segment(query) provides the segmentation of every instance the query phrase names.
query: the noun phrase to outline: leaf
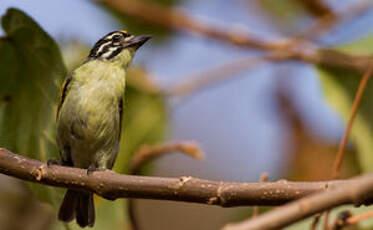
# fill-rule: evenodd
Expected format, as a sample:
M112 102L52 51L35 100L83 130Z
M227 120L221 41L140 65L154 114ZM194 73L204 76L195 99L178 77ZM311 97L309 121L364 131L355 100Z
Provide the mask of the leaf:
M2 18L2 25L6 35L0 38L0 53L5 55L0 55L0 145L25 156L43 161L58 156L55 144L55 113L59 89L62 79L67 75L58 46L49 35L40 28L36 22L19 10L10 8ZM122 136L121 149L116 165L116 171L125 172L132 154L139 145L155 143L163 140L166 126L166 107L164 98L158 94L156 89L149 83L144 71L133 71L128 78L136 79L128 82L125 105L125 112L123 126L124 132ZM126 222L125 200L120 200L113 202L96 197L96 205L97 219L95 229L104 229L121 228ZM57 208L60 204L63 190L47 186L30 183L30 186L39 199L50 202ZM64 224L56 221L54 229L64 229ZM73 223L68 225L67 229L80 229Z
M362 75L363 74L343 69L318 65L316 68L321 80L326 98L341 116L346 123L351 113L352 104ZM373 81L371 78L364 92L357 116L356 116L351 133L351 141L357 146L359 161L363 171L372 171L373 167ZM365 55L373 53L373 36L369 36L368 38L346 45L332 49L336 51L342 51L358 55Z
M277 27L281 27L281 28L289 30L289 28L296 27L297 25L306 14L304 6L301 1L297 0L258 0L254 1L264 10L264 16L266 16L270 19L269 22L274 24Z
M46 32L41 29L39 25L23 12L11 7L2 18L2 26L6 35L0 38L0 83L0 146L5 147L15 152L31 158L43 161L57 156L57 152L54 141L55 131L54 124L54 120L56 108L56 102L58 95L58 86L66 72L58 46L54 41ZM54 204L58 193L54 193L57 189L41 185L31 184L30 185L40 199Z

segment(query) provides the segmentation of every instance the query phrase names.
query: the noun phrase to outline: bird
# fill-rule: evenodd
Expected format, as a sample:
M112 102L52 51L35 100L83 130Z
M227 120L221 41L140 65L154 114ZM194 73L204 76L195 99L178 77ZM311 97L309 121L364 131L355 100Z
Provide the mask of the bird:
M56 119L56 140L61 159L61 165L86 169L88 176L95 171L100 170L112 169L119 151L119 144L121 133L123 108L125 88L125 81L127 69L131 63L136 51L147 41L152 37L148 35L133 35L124 30L110 32L96 42L85 61L68 75L61 87ZM69 222L75 219L80 227L93 227L95 222L95 215L93 193L68 189L61 204L58 214L59 221Z

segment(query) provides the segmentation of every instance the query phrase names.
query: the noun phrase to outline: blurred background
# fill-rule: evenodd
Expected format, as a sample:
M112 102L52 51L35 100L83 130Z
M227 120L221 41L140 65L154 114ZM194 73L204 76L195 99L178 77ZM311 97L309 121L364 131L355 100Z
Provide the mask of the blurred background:
M373 9L368 1L334 0L203 0L124 0L90 1L86 0L44 1L1 0L0 15L6 15L9 8L17 8L33 19L48 34L43 34L23 16L3 17L0 44L0 85L0 146L36 159L45 160L57 155L54 139L54 119L59 88L66 74L83 62L93 44L106 33L116 30L125 29L134 34L151 34L154 38L137 52L128 82L123 139L121 145L121 153L115 167L116 172L127 173L131 156L142 144L155 144L191 140L196 141L205 153L204 161L197 161L181 154L165 156L152 162L143 173L147 175L174 177L185 175L214 180L235 181L258 181L262 172L268 172L270 181L284 178L292 180L323 180L329 178L338 144L343 132L360 74L332 69L323 65L291 60L276 62L267 61L255 64L255 60L268 51L259 47L246 47L215 39L179 25L171 26L157 21L159 17L150 13L174 10L182 12L208 28L212 26L226 32L249 34L260 41L280 43L305 31L305 40L325 49L335 49L367 55L373 48ZM4 229L77 229L76 224L65 225L56 222L56 212L63 190L22 183L17 180L1 175L0 202L0 226ZM135 200L135 211L141 229L219 229L226 223L250 217L252 208L223 208L192 204L160 201ZM348 146L342 168L342 177L348 177L370 170L373 160L372 140L373 114L373 87L370 83L353 134L353 140ZM94 229L130 229L125 201L108 202L97 197L97 219ZM306 31L317 22L324 26L315 33ZM187 89L189 83L197 83L197 88ZM249 56L252 61L236 65ZM207 83L201 83L200 79L207 79ZM43 63L37 56L48 61ZM58 48L50 37L57 42Z

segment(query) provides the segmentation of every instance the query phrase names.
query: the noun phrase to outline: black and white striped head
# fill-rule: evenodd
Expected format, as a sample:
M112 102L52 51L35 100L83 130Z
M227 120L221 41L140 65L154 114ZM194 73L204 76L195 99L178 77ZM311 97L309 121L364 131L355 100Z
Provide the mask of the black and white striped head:
M147 35L136 36L132 35L123 29L122 31L115 31L110 33L106 35L97 42L91 50L88 59L98 59L109 60L114 58L122 52L127 50L133 53L148 40L151 38Z

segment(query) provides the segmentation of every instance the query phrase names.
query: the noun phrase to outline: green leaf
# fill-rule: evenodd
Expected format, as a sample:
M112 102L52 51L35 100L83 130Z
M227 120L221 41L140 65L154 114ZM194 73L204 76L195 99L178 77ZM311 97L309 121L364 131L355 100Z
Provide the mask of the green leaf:
M344 69L318 65L316 68L322 83L325 95L331 106L335 108L345 122L347 122L351 112L352 105L362 74ZM373 171L373 79L370 79L364 92L357 116L354 122L351 134L351 141L357 146L359 161L364 172ZM333 48L334 51L342 51L353 54L360 55L373 54L373 36L369 36L368 38L349 44L337 48Z
M0 53L5 55L0 55L0 146L25 156L43 161L47 160L58 155L55 143L55 114L59 89L66 72L58 46L48 34L41 29L36 22L22 12L16 9L9 9L2 19L2 25L6 35L0 38ZM120 152L116 163L116 172L126 172L132 153L142 144L150 144L162 141L165 135L166 123L166 105L165 100L149 82L144 71L131 71L127 85L123 128L124 132L122 136ZM120 200L113 202L96 197L96 204L97 220L94 229L105 229L122 228L126 221L126 200ZM64 190L52 187L30 183L30 186L40 200L48 201L57 208L60 204ZM81 229L74 223L66 225L56 221L54 229Z
M40 27L36 22L20 10L10 8L2 18L2 26L6 35L0 38L0 85L0 146L5 147L19 154L35 159L43 161L57 156L57 152L54 139L55 133L54 120L58 95L58 86L66 72L58 46L50 36L44 31ZM48 201L52 203L56 203L56 199L59 195L55 192L57 189L41 185L30 184L31 188L41 200Z
M264 11L263 15L269 18L269 22L273 24L278 28L278 27L289 30L291 28L296 27L298 23L302 20L302 17L307 16L304 6L301 1L297 0L256 0L256 2Z

